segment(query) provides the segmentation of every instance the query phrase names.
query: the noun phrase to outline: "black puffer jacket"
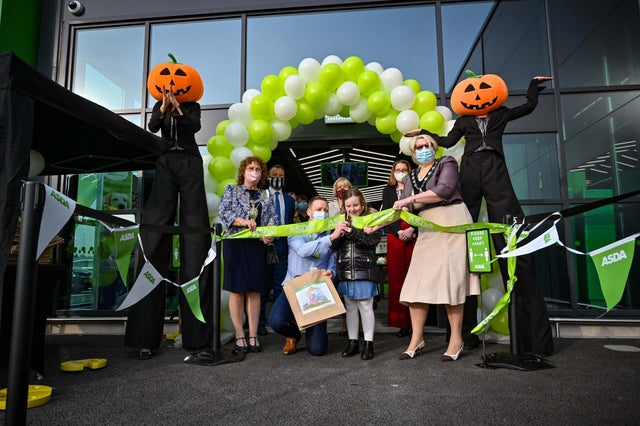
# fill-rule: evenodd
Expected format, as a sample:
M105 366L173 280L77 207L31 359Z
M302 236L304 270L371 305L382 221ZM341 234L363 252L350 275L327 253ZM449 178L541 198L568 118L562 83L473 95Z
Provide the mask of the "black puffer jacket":
M332 242L332 249L336 251L337 255L337 282L351 280L366 280L376 282L382 281L382 272L377 265L377 256L375 252L376 247L382 237L378 231L367 235L362 229L352 228L352 231L343 237L337 239Z

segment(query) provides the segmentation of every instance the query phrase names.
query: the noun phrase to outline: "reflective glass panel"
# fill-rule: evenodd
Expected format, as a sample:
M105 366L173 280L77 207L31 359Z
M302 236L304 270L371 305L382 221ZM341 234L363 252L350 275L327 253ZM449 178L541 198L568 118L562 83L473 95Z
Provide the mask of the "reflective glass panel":
M240 96L241 66L241 19L223 19L210 21L162 24L152 25L151 33L150 68L158 64L171 61L167 55L171 53L175 56L178 62L189 65L195 69L201 77L204 85L204 95L198 102L202 104L223 104L237 102ZM156 100L149 96L149 106L153 106Z
M72 82L72 91L111 110L141 108L142 83L144 50L144 26L130 26L101 29L93 29L79 30L76 34L76 50Z
M568 175L569 196L574 197L599 198L632 191L640 186L640 172L638 160L640 133L640 124L637 118L640 114L640 92L611 92L565 95L561 97L563 128L565 135L565 147Z
M558 68L558 83L563 87L579 87L640 84L640 19L639 4L637 0L608 1L592 0L566 0L549 2L553 19L554 42Z
M278 75L283 67L289 65L297 68L302 60L309 57L321 62L329 55L336 55L343 60L350 56L359 56L364 63L377 62L385 69L393 67L399 69L405 79L414 79L420 82L423 90L438 91L435 21L434 6L402 7L356 11L343 11L249 18L247 24L247 89L253 88L260 89L263 78L270 74Z
M506 162L513 186L519 199L555 199L560 198L560 185L556 134L510 134L503 137L503 143Z

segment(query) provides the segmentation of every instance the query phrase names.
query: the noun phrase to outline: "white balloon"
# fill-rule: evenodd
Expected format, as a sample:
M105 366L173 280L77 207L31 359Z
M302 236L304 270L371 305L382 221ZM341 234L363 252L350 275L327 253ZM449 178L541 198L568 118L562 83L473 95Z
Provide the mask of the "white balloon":
M342 106L336 94L335 93L331 93L328 98L327 102L324 107L324 113L327 115L332 116L337 115L340 111L342 107Z
M335 55L328 55L328 56L324 58L321 64L321 66L328 65L326 64L334 63L341 66L343 62L341 58Z
M390 95L392 107L399 111L403 111L407 110L413 106L415 99L415 94L413 90L409 87L404 85L399 85L392 90Z
M30 164L28 174L28 178L35 177L41 173L45 166L45 160L42 154L34 150L30 150Z
M459 164L461 163L461 159L464 151L464 144L460 142L457 143L457 144L452 147L448 148L444 150L443 155L448 155L454 157L458 163Z
M402 136L399 142L399 147L401 152L407 156L411 156L412 154L410 150L410 143L412 139L413 138L409 137Z
M231 153L229 157L233 165L237 168L242 160L253 155L253 152L248 148L244 146L241 146L234 149Z
M445 122L452 120L453 116L451 111L448 107L444 106L436 106L435 110L441 113L445 120Z
M409 109L400 112L396 119L396 128L402 133L406 133L419 127L419 121L420 117L416 111Z
M218 216L218 210L220 203L221 200L219 196L215 193L207 193L206 196L206 200L208 212L209 216L212 217Z
M206 172L208 170L208 166L210 162L213 157L211 154L207 153L202 155L203 169Z
M382 72L380 76L382 87L382 89L389 93L396 87L402 85L403 81L403 77L401 71L396 68L388 68Z
M305 58L299 63L298 70L299 74L304 80L307 83L313 82L318 80L321 68L321 64L317 60L313 58Z
M443 132L444 135L447 135L452 129L454 125L456 120L451 119L445 122L445 126Z
M209 174L207 169L205 173L204 174L204 182L205 192L210 193L215 193L218 186L218 181Z
M282 96L276 100L274 104L274 112L276 117L280 120L287 121L293 118L297 112L297 105L295 101L292 97L288 96Z
M358 102L350 108L349 113L351 118L357 123L363 123L367 121L371 114L371 113L368 109L367 102L367 98L361 98Z
M273 130L274 138L278 141L282 141L287 140L290 136L292 131L291 126L287 121L273 120L271 124Z
M341 84L338 88L336 92L337 97L340 103L344 105L353 106L358 102L360 98L360 94L359 89L356 83L351 81L346 81Z
M481 307L483 312L487 314L491 313L494 308L504 293L504 291L494 288L487 288L482 292L481 297Z
M225 129L225 136L231 145L238 147L245 145L249 139L249 132L246 126L243 123L235 121L228 124Z
M274 136L273 136L270 141L269 144L270 150L272 151L276 149L278 145L278 139Z
M303 78L299 75L291 75L287 77L284 83L284 89L286 94L292 98L296 100L300 99L304 96L305 92L306 84Z
M370 70L375 72L379 75L381 75L384 70L384 69L381 64L380 64L377 62L371 62L366 65L365 66L365 70Z
M242 96L242 103L249 104L250 104L253 98L261 93L259 90L255 89L247 89Z
M246 126L250 124L254 119L250 110L250 106L245 103L234 103L229 107L228 114L229 120L233 122L240 122Z

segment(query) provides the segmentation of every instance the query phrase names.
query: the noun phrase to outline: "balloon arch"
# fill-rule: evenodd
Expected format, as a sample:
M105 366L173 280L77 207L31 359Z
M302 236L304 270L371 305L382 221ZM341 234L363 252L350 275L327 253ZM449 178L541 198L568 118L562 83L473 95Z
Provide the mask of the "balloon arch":
M216 134L208 140L207 149L209 154L204 155L205 182L209 215L215 220L221 195L228 184L235 184L238 165L247 156L257 156L267 162L278 143L289 138L293 129L300 125L306 125L327 115L349 117L356 123L369 123L381 133L389 135L403 153L409 155L408 146L409 139L402 136L406 132L420 127L441 135L449 131L453 123L451 111L445 106L437 106L437 98L433 92L423 89L416 79L404 79L401 71L396 68L384 68L377 62L364 63L358 56L351 56L343 60L337 56L329 55L320 62L313 58L304 58L297 67L284 66L277 75L268 75L262 79L261 90L249 89L244 92L241 102L232 104L228 111L228 119L220 122L216 128Z

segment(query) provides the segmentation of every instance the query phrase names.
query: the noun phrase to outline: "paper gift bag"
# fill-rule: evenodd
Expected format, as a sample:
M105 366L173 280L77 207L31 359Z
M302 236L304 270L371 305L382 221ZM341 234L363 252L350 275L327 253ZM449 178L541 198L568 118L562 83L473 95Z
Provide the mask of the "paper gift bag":
M329 278L322 275L322 270L319 269L310 271L291 280L285 283L283 289L288 300L297 323L299 329L303 330L328 319L346 312L343 304L333 284Z

